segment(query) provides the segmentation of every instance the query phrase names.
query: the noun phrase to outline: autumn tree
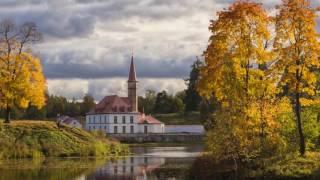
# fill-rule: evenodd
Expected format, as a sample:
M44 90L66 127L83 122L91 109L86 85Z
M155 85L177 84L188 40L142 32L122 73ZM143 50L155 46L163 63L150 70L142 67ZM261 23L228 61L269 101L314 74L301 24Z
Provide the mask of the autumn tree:
M280 82L282 86L286 86L294 109L298 129L301 155L304 155L306 147L305 139L301 117L301 107L303 102L312 103L312 96L315 95L316 81L316 75L314 69L319 67L319 59L320 47L318 39L319 37L316 31L316 14L314 9L312 9L308 0L283 0L283 4L279 8L279 13L276 17L276 36L274 44L275 50L277 52L278 58L276 62L276 69L281 77L281 81Z
M199 87L200 94L208 99L212 98L216 99L218 104L217 109L214 114L215 118L215 123L209 134L208 141L209 149L219 158L228 158L233 159L259 157L263 144L267 145L272 149L276 149L279 139L277 131L279 127L275 119L276 115L281 112L274 108L281 102L275 100L276 86L275 80L270 74L271 61L273 56L268 47L270 39L269 25L271 21L267 14L260 4L247 1L237 1L226 10L218 13L218 19L211 22L209 29L212 34L209 40L209 45L204 53L205 63L201 69Z
M40 41L41 35L37 30L35 23L26 23L20 26L15 25L11 20L5 20L0 23L0 107L6 109L5 123L10 123L10 113L13 107L25 108L31 105L41 108L45 103L45 89L46 91L45 79L43 75L40 60L31 53L30 46L33 42Z

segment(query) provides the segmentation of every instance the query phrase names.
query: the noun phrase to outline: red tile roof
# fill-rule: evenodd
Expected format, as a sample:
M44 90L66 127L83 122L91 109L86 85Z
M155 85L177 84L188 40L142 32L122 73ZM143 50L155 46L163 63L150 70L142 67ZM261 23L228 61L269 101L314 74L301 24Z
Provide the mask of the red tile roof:
M150 115L147 115L147 116L143 114L140 114L139 116L138 123L141 124L162 124L164 123L156 119Z
M87 114L105 113L126 112L131 112L131 106L128 98L126 97L120 97L116 95L112 95L110 96L105 96L91 111Z

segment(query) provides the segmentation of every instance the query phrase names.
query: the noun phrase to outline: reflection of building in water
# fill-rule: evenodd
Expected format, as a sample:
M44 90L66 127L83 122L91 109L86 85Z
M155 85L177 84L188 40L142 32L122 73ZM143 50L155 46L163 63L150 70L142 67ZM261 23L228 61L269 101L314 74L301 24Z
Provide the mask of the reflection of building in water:
M148 172L150 172L159 167L165 163L165 158L153 157L126 157L126 158L115 160L111 162L97 170L95 174L94 173L95 178L102 177L107 177L111 178L116 176L117 177L126 177L130 178L134 177L137 179L144 179L144 178Z

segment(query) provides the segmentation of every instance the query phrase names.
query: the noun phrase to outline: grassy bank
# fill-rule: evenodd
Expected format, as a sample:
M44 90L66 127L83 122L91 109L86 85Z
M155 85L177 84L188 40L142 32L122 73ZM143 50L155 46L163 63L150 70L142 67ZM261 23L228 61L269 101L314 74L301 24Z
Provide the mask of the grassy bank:
M298 154L290 154L285 157L281 160L273 164L266 168L266 170L265 174L271 178L284 179L291 178L316 179L320 178L320 152L309 152L303 157Z
M200 113L198 112L190 112L186 113L179 113L161 114L155 114L154 117L163 122L167 125L192 125L201 124L200 117Z
M225 161L221 162L217 161L209 154L205 154L195 160L192 166L189 171L189 175L190 179L197 179L201 180L212 179L282 179L320 179L320 152L309 152L303 157L297 153L293 154L288 154L284 157L279 157L270 159L266 159L266 163L264 168L260 167L259 163L255 162L251 162L248 164L239 164L236 171L233 160Z
M54 122L44 121L13 121L9 124L0 124L0 159L9 158L26 158L49 157L55 157L100 156L114 156L126 154L129 152L128 147L110 139L108 139L98 133L90 133L80 129L67 127L66 126L59 128L57 126Z

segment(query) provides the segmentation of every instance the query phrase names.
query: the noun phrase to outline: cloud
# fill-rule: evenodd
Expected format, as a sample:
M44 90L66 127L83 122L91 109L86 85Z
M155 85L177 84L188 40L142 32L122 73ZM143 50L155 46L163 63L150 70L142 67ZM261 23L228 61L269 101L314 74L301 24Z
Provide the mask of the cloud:
M44 41L34 46L33 52L41 58L45 74L47 78L50 92L68 96L80 97L86 92L90 92L98 97L111 93L122 92L126 86L124 82L121 86L115 78L126 79L132 50L133 48L138 78L147 80L141 81L140 86L158 89L164 88L173 92L180 90L183 86L182 79L187 77L190 70L190 66L195 59L195 55L199 57L206 48L210 34L208 27L211 19L216 18L216 12L228 7L234 0L107 0L0 0L0 17L13 19L20 23L27 21L34 21L44 35ZM282 3L280 0L254 0L263 3L265 7L272 10L276 4ZM320 6L319 0L311 0L312 6ZM109 82L115 86L105 86Z
M104 96L116 94L120 96L127 96L127 78L106 78L104 79L92 79L88 80L82 79L70 79L48 80L48 85L49 93L52 94L65 96L69 99L75 98L76 99L80 99L87 93L92 94L97 101L101 100ZM185 89L185 83L182 79L170 78L140 78L138 84L138 96L144 96L146 90L154 90L158 92L164 90L171 94L181 91Z

